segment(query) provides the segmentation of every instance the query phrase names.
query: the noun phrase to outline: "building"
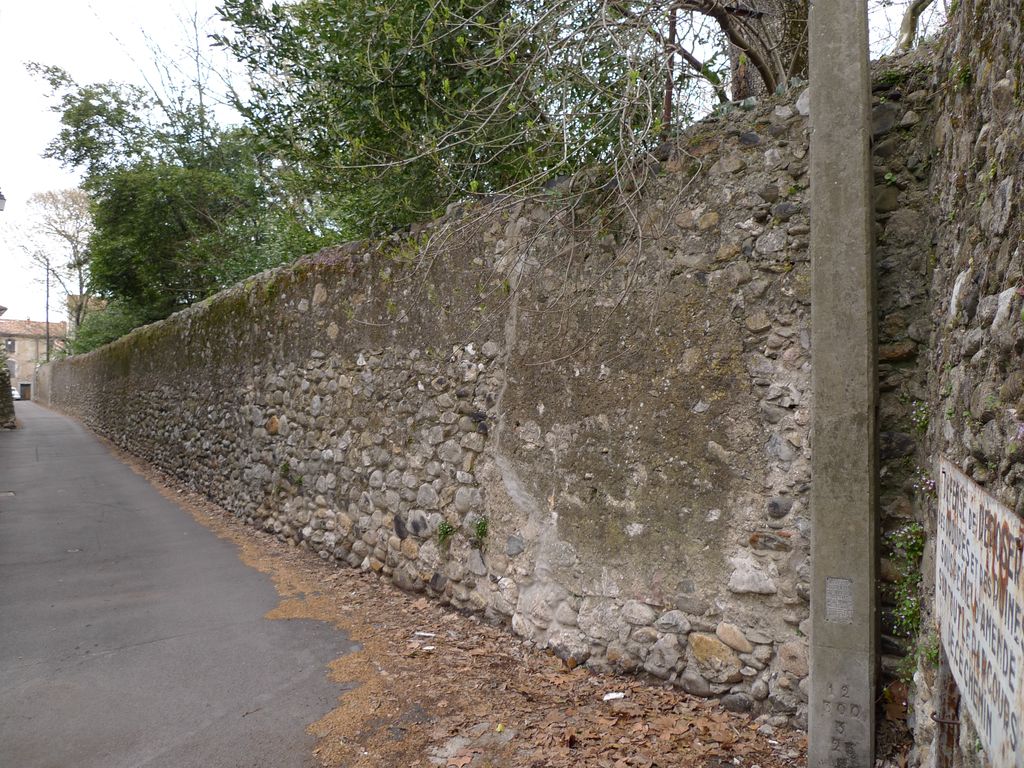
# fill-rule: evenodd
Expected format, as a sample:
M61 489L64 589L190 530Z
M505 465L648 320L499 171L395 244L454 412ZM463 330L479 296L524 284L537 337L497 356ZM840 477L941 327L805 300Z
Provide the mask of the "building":
M0 317L0 340L13 387L17 388L24 399L30 399L33 377L37 365L46 362L47 324L39 321L7 319ZM63 322L49 324L50 349L51 357L55 352L64 350L67 333L67 324Z

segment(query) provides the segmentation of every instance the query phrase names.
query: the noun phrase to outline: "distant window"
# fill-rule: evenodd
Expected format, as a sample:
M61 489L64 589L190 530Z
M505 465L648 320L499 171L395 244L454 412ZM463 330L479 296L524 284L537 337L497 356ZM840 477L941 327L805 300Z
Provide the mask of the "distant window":
M17 372L17 363L13 360L8 360L6 364L9 371L10 376L12 380L16 378Z
M9 354L13 354L15 351L15 339L6 339L5 344L6 352Z

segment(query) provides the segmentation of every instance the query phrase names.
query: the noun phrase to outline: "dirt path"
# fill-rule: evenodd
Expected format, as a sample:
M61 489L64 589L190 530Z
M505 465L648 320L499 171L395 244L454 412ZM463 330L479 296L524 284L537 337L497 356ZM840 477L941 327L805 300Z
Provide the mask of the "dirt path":
M448 610L433 601L403 593L376 576L326 562L253 529L200 496L184 490L133 457L118 451L122 459L216 534L237 544L242 562L271 576L282 602L266 617L274 619L312 619L334 623L362 647L330 664L332 678L351 686L334 710L308 729L319 739L315 754L323 765L362 768L412 766L460 768L691 766L778 768L805 765L806 737L801 733L760 724L671 687L632 678L600 676L583 669L568 669L561 661L514 638L509 631Z

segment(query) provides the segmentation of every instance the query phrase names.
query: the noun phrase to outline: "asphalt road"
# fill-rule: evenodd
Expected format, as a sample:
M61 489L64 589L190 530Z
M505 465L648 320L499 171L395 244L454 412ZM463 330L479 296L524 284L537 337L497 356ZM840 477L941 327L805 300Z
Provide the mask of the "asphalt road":
M314 740L304 729L334 707L341 687L328 681L326 663L352 648L342 633L321 622L266 620L262 616L279 602L269 578L241 563L233 545L216 537L119 461L104 446L76 423L30 402L18 402L15 411L24 428L0 434L0 765L4 768L218 768L311 766Z

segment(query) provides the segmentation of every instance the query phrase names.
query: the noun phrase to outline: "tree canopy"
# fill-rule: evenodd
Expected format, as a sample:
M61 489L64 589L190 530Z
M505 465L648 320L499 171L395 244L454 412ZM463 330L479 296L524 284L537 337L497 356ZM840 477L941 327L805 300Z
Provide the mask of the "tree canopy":
M742 42L757 63L770 58L771 87L797 65L783 59L766 24L756 40L767 49L762 56L744 36L757 26L759 14L742 14L714 0L680 3L597 2L592 0L318 0L265 4L257 0L225 0L220 12L235 30L216 39L248 68L252 95L238 105L272 152L284 161L296 190L312 190L340 231L354 237L435 214L449 199L471 193L526 189L554 175L569 174L594 161L615 165L652 148L666 135L672 122L686 123L712 100L724 99L730 70L729 40ZM673 68L677 56L686 66Z
M30 197L28 202L32 215L32 234L21 243L31 261L46 272L56 283L67 298L70 327L75 330L81 323L90 306L92 291L89 275L90 250L88 245L93 230L89 196L79 188L37 193Z
M249 130L217 126L203 103L201 85L181 84L170 94L150 94L135 86L117 83L79 85L63 69L33 64L33 69L49 84L63 126L45 154L83 172L82 188L89 200L93 226L88 241L88 290L120 306L120 319L130 318L140 323L159 319L248 275L293 258L318 246L319 240L297 211L280 201L270 158L260 151Z

